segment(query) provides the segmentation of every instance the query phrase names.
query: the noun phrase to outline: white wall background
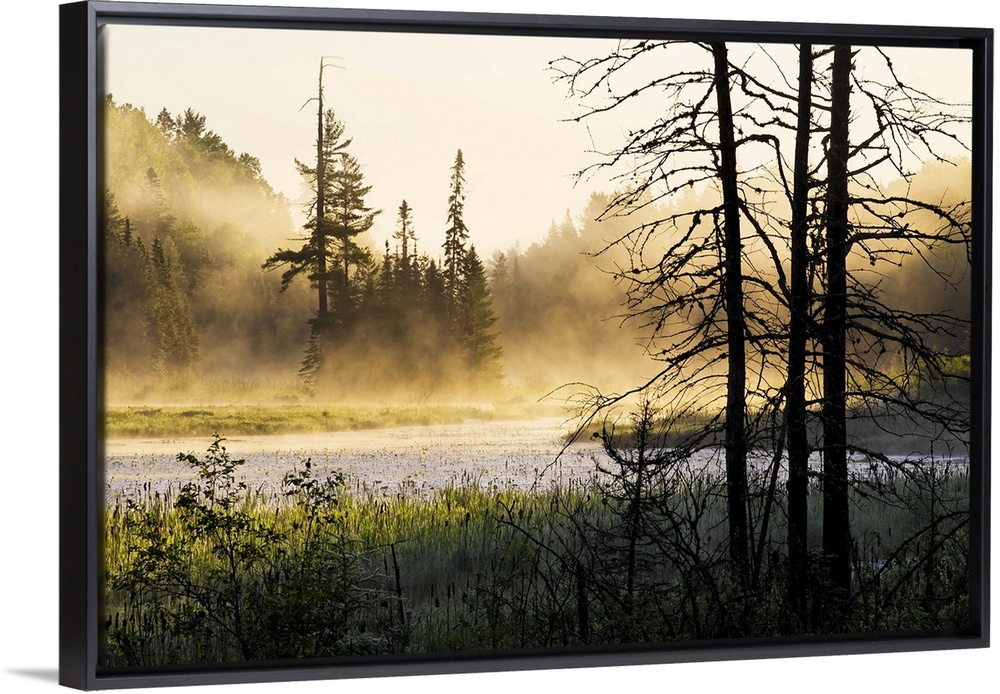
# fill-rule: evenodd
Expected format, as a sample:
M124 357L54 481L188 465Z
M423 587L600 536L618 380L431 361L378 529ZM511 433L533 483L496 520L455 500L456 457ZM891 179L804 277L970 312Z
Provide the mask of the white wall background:
M58 121L58 0L17 0L4 4L0 96L0 259L0 470L0 690L7 692L55 691L57 684L57 372L57 274L52 259L57 257ZM339 692L346 694L421 693L540 691L587 692L788 692L898 692L908 694L993 691L1000 668L994 649L956 652L834 657L659 666L259 685L243 685L243 692ZM353 0L345 6L392 9L462 10L784 21L969 26L997 26L998 11L982 0L952 0L943 4L863 0L806 1L774 0L761 4L741 0L707 0L693 4L622 0L607 5L591 0L487 0L477 4L455 0ZM319 0L262 0L262 4L331 6L344 4ZM185 691L233 691L233 687L210 689L202 687Z

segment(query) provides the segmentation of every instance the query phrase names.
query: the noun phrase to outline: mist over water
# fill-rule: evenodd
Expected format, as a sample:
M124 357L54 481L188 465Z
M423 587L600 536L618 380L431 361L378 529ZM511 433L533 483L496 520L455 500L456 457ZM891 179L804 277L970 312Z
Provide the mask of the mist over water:
M389 494L399 491L423 493L448 486L513 487L522 489L585 481L595 472L595 461L600 455L600 445L592 443L575 444L560 455L570 428L564 418L546 418L523 421L479 422L301 435L241 436L227 437L224 445L233 458L248 461L239 470L239 477L253 488L261 486L276 492L284 475L310 458L316 478L343 471L354 488ZM191 452L200 457L209 442L201 439L108 440L106 478L108 497L151 489L162 493L179 482L194 480L189 468L176 460L177 454Z
M391 428L387 429L323 433L228 437L224 443L232 458L247 461L238 468L237 480L279 495L283 476L310 459L314 476L321 479L339 472L345 473L351 492L380 495L427 494L442 488L475 485L481 488L537 490L557 485L580 485L600 476L597 465L608 465L602 447L584 433L580 440L565 448L566 437L574 428L564 418L551 418ZM196 475L176 458L179 453L192 453L200 458L209 442L201 438L111 440L106 442L106 498L149 492L164 493L178 485L196 480ZM894 466L926 465L929 461L954 473L967 471L968 457L942 454L931 457L915 454L887 456L886 461L875 461L860 453L851 456L852 474L862 478ZM723 474L722 448L712 447L695 452L690 461L694 469ZM765 474L774 460L771 450L751 450L748 462L757 475ZM809 465L817 473L822 470L822 455L814 452ZM785 460L782 456L779 478L784 479Z

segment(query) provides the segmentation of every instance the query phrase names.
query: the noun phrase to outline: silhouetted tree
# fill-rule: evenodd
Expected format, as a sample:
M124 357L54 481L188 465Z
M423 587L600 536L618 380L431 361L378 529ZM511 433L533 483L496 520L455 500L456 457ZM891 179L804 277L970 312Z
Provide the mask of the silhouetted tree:
M330 179L329 209L328 213L329 233L335 243L331 256L337 267L336 273L331 267L332 278L329 286L336 323L347 326L356 316L358 288L354 275L355 271L366 271L373 261L370 251L356 241L358 236L370 230L376 217L381 211L368 207L364 201L371 189L371 185L366 185L359 162L351 155L346 153L341 156L339 165L331 168Z
M450 179L447 219L448 227L445 232L443 269L448 293L452 300L456 300L462 280L461 274L464 262L465 248L469 233L464 221L465 183L464 173L465 163L461 149L458 149L453 166Z
M329 218L331 213L332 177L329 170L336 160L344 155L353 140L344 138L344 124L336 118L333 110L327 110L323 115L322 126L317 142L317 165L311 168L296 160L298 172L310 183L315 195L308 206L308 218L304 228L311 233L298 250L280 249L269 257L263 266L265 270L287 267L280 278L283 292L297 276L304 273L306 278L317 291L317 318L322 322L327 322L329 310L329 284L332 272L330 268L334 252L328 241L333 223Z
M751 584L756 585L763 561L786 433L789 444L788 602L801 629L808 598L807 495L811 412L822 411L824 518L824 588L813 597L826 628L840 628L851 600L848 450L886 463L878 443L852 438L851 429L886 435L917 435L938 446L960 444L967 432L968 406L959 389L914 397L914 384L926 377L946 390L956 379L941 352L967 329L968 321L945 311L920 311L915 302L887 302L895 276L922 264L958 299L966 272L969 243L967 203L939 190L917 195L912 162L947 161L935 151L937 140L957 141L954 128L966 121L960 110L900 82L887 55L873 48L868 62L874 74L880 60L887 78L869 76L851 68L851 49L799 47L799 89L787 89L793 80L764 80L755 75L752 60L733 65L719 44L641 41L622 44L612 55L586 60L561 59L553 64L574 94L592 105L577 121L614 111L627 102L662 95L665 106L657 121L633 129L596 167L622 167L623 188L606 203L601 218L632 217L632 229L609 239L606 250L626 248L631 259L618 263L617 277L629 287L628 316L647 328L649 353L665 365L653 378L622 394L594 394L584 401L591 413L609 409L635 393L659 386L674 415L705 422L703 446L718 445L716 411L725 413L720 439L727 449L727 478L740 457L737 443L774 451L760 497L741 504L729 489L731 561L736 570L750 564ZM655 50L704 50L713 54L713 71L689 62L675 74L642 74L642 66ZM890 191L872 173L882 165L904 177L906 190ZM746 563L735 528L755 529ZM745 148L759 164L741 172L736 155ZM832 76L812 65L819 56L832 56ZM726 373L726 405L721 408L718 381ZM851 90L865 113L855 119ZM728 83L728 97L740 106L727 105L719 87ZM793 140L794 157L782 151ZM746 526L737 515L746 507Z
M696 184L707 183L720 193L705 206L659 217L610 242L609 247L620 245L630 249L630 266L622 268L619 275L629 286L628 306L632 320L639 320L649 331L649 352L664 363L664 368L638 391L656 383L673 382L675 407L704 410L717 391L718 365L724 367L723 423L721 435L727 476L729 545L733 574L745 586L750 580L750 563L746 450L751 445L745 425L749 395L746 385L746 346L757 339L747 323L742 262L745 253L740 221L745 206L739 189L737 151L747 138L737 139L730 93L733 71L725 43L700 45L711 56L710 64L662 76L638 87L618 92L614 84L631 63L641 61L649 52L668 48L677 42L642 41L623 45L609 56L583 61L561 59L553 64L573 93L586 100L600 88L607 99L575 120L591 118L653 93L664 92L671 106L656 123L630 132L625 144L596 166L610 166L630 158L636 165L627 173L628 187L611 198L602 215L602 219L646 209ZM608 397L598 395L593 402L597 410L614 405L632 393ZM707 444L719 443L710 429L705 432ZM665 251L658 253L663 244L655 239L668 238ZM770 326L761 326L757 331L770 334ZM673 166L675 157L687 163Z
M397 229L392 236L399 242L401 250L401 257L404 263L407 264L410 256L409 252L411 242L415 253L416 236L413 226L412 211L406 200L403 200L398 209L397 225Z
M715 93L718 111L719 142L718 147L718 176L722 194L724 234L723 250L727 351L727 389L725 419L725 439L730 551L736 575L744 586L750 583L747 468L746 414L746 341L747 335L744 302L742 260L743 244L741 233L741 206L737 174L737 146L730 91L730 71L726 43L710 43L714 64Z
M788 446L788 542L789 572L788 585L789 601L800 625L805 625L808 579L808 476L809 446L806 413L806 368L807 336L810 330L810 309L812 294L809 284L808 214L809 190L809 149L811 126L813 71L812 45L805 43L799 46L799 67L795 151L794 156L790 230L789 324L785 423Z
M287 267L281 278L282 291L297 277L303 273L318 293L318 311L310 321L312 333L301 373L308 386L313 387L325 361L324 352L332 347L338 336L342 338L347 327L356 317L360 293L365 283L353 281L352 267L364 274L374 272L370 251L356 243L355 238L370 229L379 211L369 208L363 200L372 188L364 182L363 172L357 160L346 151L352 141L344 138L344 125L330 109L321 112L321 125L317 143L317 164L314 169L296 161L299 172L312 184L315 196L309 207L309 218L305 226L311 233L298 250L282 249L271 255L263 265L264 269Z
M850 46L839 45L834 48L831 94L830 139L827 155L827 180L825 208L826 256L826 294L824 299L822 335L824 392L822 417L824 434L823 443L824 464L823 479L823 551L830 575L831 587L838 595L833 598L839 606L850 592L850 534L848 488L846 412L847 268L849 221L848 175L851 71L852 55Z

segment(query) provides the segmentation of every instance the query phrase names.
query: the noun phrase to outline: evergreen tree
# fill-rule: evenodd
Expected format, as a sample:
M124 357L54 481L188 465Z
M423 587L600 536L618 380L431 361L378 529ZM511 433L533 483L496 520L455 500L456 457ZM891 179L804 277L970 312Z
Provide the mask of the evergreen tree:
M172 236L176 218L171 214L160 178L155 169L151 167L146 170L146 206L148 217L139 220L139 227L152 235L163 239Z
M299 172L310 181L315 194L305 228L311 232L299 250L281 249L268 258L263 268L287 267L281 278L283 291L299 275L304 274L318 293L318 312L309 322L312 332L301 373L306 384L314 387L334 344L345 340L350 326L356 318L362 295L374 286L374 260L367 249L357 244L356 237L370 229L379 211L366 206L364 199L372 187L365 184L359 162L346 151L352 140L344 137L344 125L329 108L325 113L317 145L317 164L314 169L296 161Z
M104 232L104 304L106 315L113 316L113 320L106 320L105 339L108 362L138 371L146 369L149 365L149 350L144 341L135 338L145 334L148 299L147 269L148 257L141 239L133 236L130 219L121 215L113 193L108 190L105 195L103 226Z
M393 259L388 240L386 240L382 262L378 278L378 297L381 304L385 306L392 302L394 298L394 293L396 284L395 279L395 270Z
M296 159L297 170L308 181L314 193L304 228L311 233L298 250L280 249L269 257L263 266L265 270L280 267L287 267L281 277L281 287L284 292L295 278L304 273L313 288L317 290L317 318L325 322L329 310L327 285L331 278L328 269L332 264L333 252L327 239L331 231L331 224L328 220L330 207L327 201L332 193L330 179L327 172L330 162L343 155L352 139L344 139L344 124L335 117L333 110L327 110L318 145L317 166L311 168Z
M449 343L453 341L453 323L449 318L449 301L446 278L437 262L429 258L422 273L421 299L422 314L425 318L426 325L433 330L437 338L435 347L437 352L443 352Z
M171 141L176 137L178 127L176 122L167 109L162 108L157 117L155 123L165 137Z
M195 152L205 158L212 159L235 159L234 152L229 148L218 134L206 128L206 117L193 109L189 108L174 120L176 139L191 147ZM164 113L165 109L161 113L161 117Z
M178 135L182 139L190 141L197 141L205 131L206 127L206 117L198 113L189 107L177 120Z
M447 227L444 245L444 272L447 291L450 298L455 301L462 282L462 271L465 260L465 245L468 238L468 230L464 221L465 183L464 174L465 162L460 148L457 152L450 180L450 193L448 201Z
M331 280L328 286L330 293L334 322L344 328L350 325L356 317L359 303L360 285L355 280L355 274L371 266L373 261L370 251L357 243L356 238L371 229L375 217L382 211L367 207L364 199L371 189L371 185L366 185L359 162L350 154L344 153L340 158L339 166L331 167L330 178L330 192L327 197L330 206L327 218L329 222L329 234L334 241L331 256L335 266L331 268Z
M398 210L397 229L393 236L400 244L401 257L404 265L408 265L409 257L410 242L412 241L415 256L416 235L413 227L412 210L404 198Z
M497 289L510 283L510 270L508 264L507 254L497 249L491 257L489 265L490 284L495 296Z
M503 377L501 358L503 351L498 342L498 333L492 329L497 319L494 309L484 267L473 245L466 254L462 272L463 282L458 299L461 340L472 382L477 387L494 387L499 385Z
M255 180L263 182L261 164L260 159L245 152L238 156L237 161L242 169L246 176Z

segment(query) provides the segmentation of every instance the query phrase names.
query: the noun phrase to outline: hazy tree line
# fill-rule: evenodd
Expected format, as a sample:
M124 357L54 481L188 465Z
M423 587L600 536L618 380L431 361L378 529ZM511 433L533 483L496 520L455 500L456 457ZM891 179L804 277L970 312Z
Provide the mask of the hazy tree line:
M655 365L643 354L644 332L631 322L623 322L623 305L627 297L624 287L614 278L616 266L628 258L617 248L605 249L609 240L627 232L633 219L618 218L598 219L612 198L608 193L593 194L582 210L567 211L560 221L552 221L546 234L532 244L495 251L486 263L507 367L514 389L538 397L571 382L599 382L606 387L623 388L651 374ZM656 215L658 207L637 214Z
M447 240L436 258L419 247L414 212L404 199L399 206L393 240L381 254L372 248L369 234L380 212L364 205L370 188L333 111L323 109L318 166L294 162L314 194L301 248L266 252L295 238L286 201L261 178L259 161L247 153L236 155L216 133L206 129L204 116L191 109L175 116L163 109L152 123L141 110L109 99L105 107L109 146L104 216L106 344L110 383L127 382L132 398L157 389L185 389L194 373L226 379L280 379L297 370L307 391L325 396L367 395L420 397L496 391L505 376L488 278L464 222L465 164L460 150L449 175ZM284 273L265 272L284 265Z
M627 315L647 332L647 353L661 364L656 374L625 392L607 394L596 388L581 394L584 416L606 418L601 436L610 451L616 444L610 411L640 393L673 429L666 438L681 451L719 451L726 482L729 578L750 602L771 590L761 579L779 563L788 579L782 594L795 629L844 629L874 579L858 561L858 538L851 533L850 502L853 487L894 503L892 488L878 486L878 474L852 474L849 461L880 464L903 475L933 475L933 461L894 462L885 454L902 448L911 454L968 456L968 288L971 246L969 203L960 190L920 185L920 175L933 182L943 168L964 166L943 153L957 145L969 112L901 82L888 55L876 48L800 46L784 65L798 63L798 75L782 74L765 47L734 61L726 43L627 41L607 57L555 60L557 76L588 109L578 120L592 121L627 110L633 101L659 98L663 114L654 122L634 124L596 165L619 171L624 186L601 213L606 218L637 215L699 186L711 192L698 204L633 221L628 231L608 244L629 256L618 268L617 278L628 287ZM928 518L930 539L917 563L931 567L941 547L933 538L962 536L966 516ZM619 475L634 488L633 509L655 491L656 466L640 460ZM936 311L892 285L911 270L944 296ZM810 539L809 505L822 507L821 543ZM773 545L768 530L778 512L784 515L785 543ZM877 177L889 173L905 182L885 191ZM667 73L654 67L670 57L686 68ZM813 453L820 454L821 469L809 466ZM859 54L867 61L865 71L855 68Z
M265 244L292 233L286 199L274 192L260 174L259 161L247 154L235 155L215 133L206 130L204 117L190 109L175 118L163 110L154 125L143 111L128 104L117 105L109 95L104 109L105 137L104 274L105 347L109 388L135 398L157 385L184 386L195 372L211 375L239 373L251 361L260 375L282 371L286 354L304 340L305 332L289 314L306 303L304 294L279 295L279 284L258 270Z
M332 109L324 109L320 88L316 165L295 164L313 192L306 229L309 234L297 249L279 249L263 263L264 270L282 269L281 284L284 290L300 275L316 293L316 311L308 321L311 337L299 372L310 392L349 393L376 383L383 393L406 392L425 398L442 393L495 391L503 379L501 349L493 326L497 322L483 264L470 240L464 219L465 161L459 149L450 173L446 235L440 264L425 252L418 253L414 213L405 199L399 204L392 247L387 239L380 264L371 248L359 242L372 228L381 211L369 208L364 200L371 190L358 161L349 152L351 141Z

